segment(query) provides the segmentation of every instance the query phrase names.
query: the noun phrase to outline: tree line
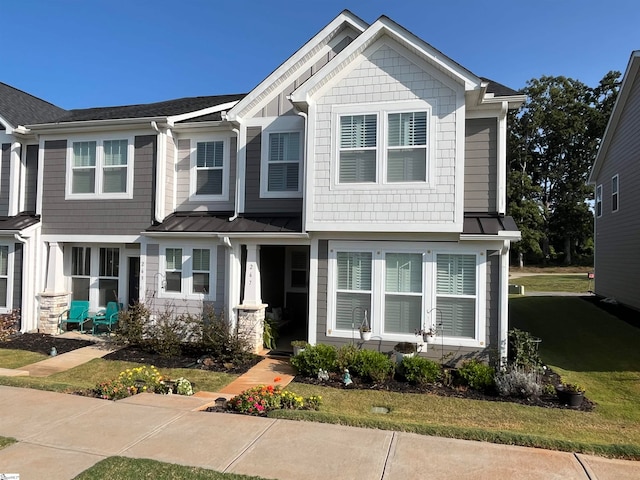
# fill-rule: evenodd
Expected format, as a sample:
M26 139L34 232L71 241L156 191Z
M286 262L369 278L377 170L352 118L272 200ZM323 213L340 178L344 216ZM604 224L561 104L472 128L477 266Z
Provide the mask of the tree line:
M546 76L530 80L520 92L528 97L519 110L509 112L507 157L508 167L507 190L507 214L512 216L522 233L522 240L512 245L513 263L520 265L558 263L566 264L592 264L593 252L593 186L586 184L619 89L621 72L609 71L594 88L572 78Z

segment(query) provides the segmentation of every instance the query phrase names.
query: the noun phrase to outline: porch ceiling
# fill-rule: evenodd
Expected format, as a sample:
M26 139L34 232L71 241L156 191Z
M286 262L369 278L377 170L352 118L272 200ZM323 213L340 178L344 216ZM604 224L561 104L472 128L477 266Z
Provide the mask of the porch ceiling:
M161 224L151 226L145 231L152 232L186 232L237 233L255 232L280 233L300 233L302 229L302 220L300 215L284 216L271 216L267 215L257 216L244 215L229 222L229 218L233 213L184 212L186 213L175 213L166 218Z

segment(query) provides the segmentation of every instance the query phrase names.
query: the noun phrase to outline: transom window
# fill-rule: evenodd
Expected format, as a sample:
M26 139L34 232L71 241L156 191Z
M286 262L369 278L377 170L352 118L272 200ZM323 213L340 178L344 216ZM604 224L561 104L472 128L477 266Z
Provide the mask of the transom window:
M211 288L214 283L212 255L216 251L208 248L175 247L164 247L162 254L163 258L161 273L164 278L160 288L161 296L172 297L191 297L200 299L205 298L211 300L215 299Z
M300 132L279 132L279 133L269 133L269 144L267 180L267 192L299 192L299 185L300 169L302 153L301 137Z
M113 139L70 141L68 159L68 178L67 197L71 199L75 197L80 198L92 197L103 198L128 198L132 197L133 175L132 165L133 149L132 139Z

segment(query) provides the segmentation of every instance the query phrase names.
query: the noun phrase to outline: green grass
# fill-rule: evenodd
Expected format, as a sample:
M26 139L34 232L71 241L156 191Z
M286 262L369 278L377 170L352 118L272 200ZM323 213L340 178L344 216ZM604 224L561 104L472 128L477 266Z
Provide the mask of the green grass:
M582 275L540 275L512 278L509 281L510 284L523 285L525 288L525 293L528 291L551 292L560 292L587 293L589 289L593 289L593 283L588 280L586 274Z
M10 349L0 349L0 368L15 369L19 368L23 366L38 362L47 358L48 356L40 353L25 351L26 350Z
M16 440L12 438L8 437L1 437L0 435L0 449L17 442L16 441Z
M187 479L192 480L265 480L259 477L217 472L201 468L176 465L145 459L135 459L120 457L108 457L74 478L78 480L100 480L104 479L119 480L135 480L140 479L169 480Z
M587 397L598 404L593 412L541 408L501 402L489 402L427 395L357 390L342 390L303 384L291 384L290 389L301 395L322 395L323 405L320 412L277 411L272 414L276 417L345 424L373 428L390 429L450 437L588 453L615 457L640 459L640 368L640 330L628 325L585 301L575 297L523 297L510 300L512 326L526 330L543 339L539 350L543 360L568 382L585 385ZM386 406L391 412L385 415L370 413L373 406Z
M30 377L0 377L0 384L21 387L33 388L63 392L69 392L93 388L99 383L114 379L123 371L129 368L137 368L140 364L129 362L94 359L87 363L63 372L42 378ZM237 375L193 369L170 369L160 368L159 371L164 377L174 378L184 377L196 384L193 391L217 391L235 379Z

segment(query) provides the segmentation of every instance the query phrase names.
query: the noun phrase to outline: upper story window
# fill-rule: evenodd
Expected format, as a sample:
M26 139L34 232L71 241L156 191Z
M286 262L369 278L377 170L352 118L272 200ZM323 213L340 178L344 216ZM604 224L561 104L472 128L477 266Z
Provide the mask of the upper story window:
M229 148L229 139L213 135L208 136L199 136L191 139L191 149L190 190L191 200L218 201L228 199L229 183L229 165L230 161Z
M616 175L612 177L611 187L612 195L612 212L618 211L619 207L619 177L616 173Z
M275 133L269 133L269 143L267 177L267 192L298 192L302 152L301 136L300 132L279 132Z
M598 185L596 188L595 208L597 217L601 217L602 215L602 185Z
M262 128L261 140L260 173L260 198L298 198L302 196L304 161L304 126L302 118L295 116L266 117L257 122Z
M105 138L103 139L71 139L69 142L67 158L67 185L66 194L67 199L107 198L133 198L133 162L134 148L132 138Z
M424 101L412 101L403 103L348 106L338 106L334 108L337 131L337 163L335 179L336 184L367 184L426 183L429 179L429 161L433 144L433 127L431 119L431 107Z

